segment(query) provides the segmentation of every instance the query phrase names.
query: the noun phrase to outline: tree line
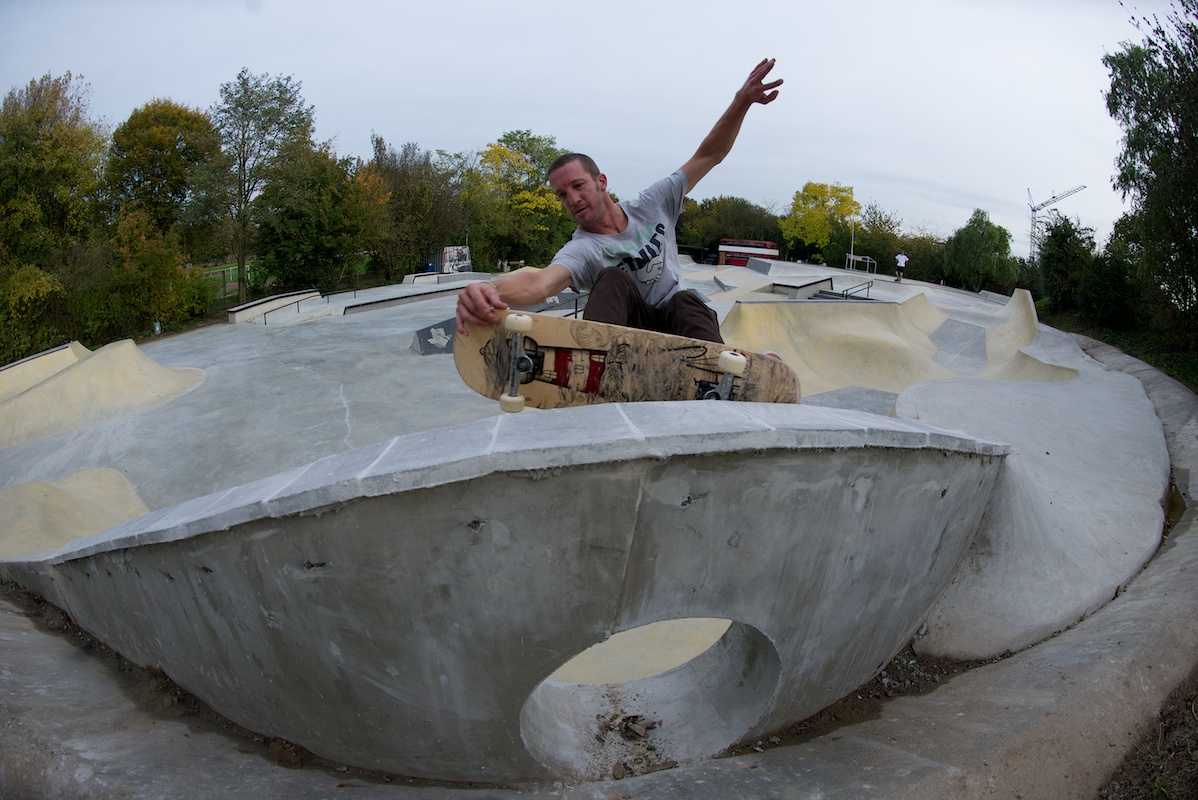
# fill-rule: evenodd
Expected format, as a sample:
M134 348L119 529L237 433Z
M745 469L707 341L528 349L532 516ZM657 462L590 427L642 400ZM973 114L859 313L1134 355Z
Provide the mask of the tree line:
M214 284L203 276L204 266L235 262L239 300L300 287L330 292L362 280L393 282L433 261L441 246L469 244L476 269L493 269L501 258L543 266L575 227L544 180L547 167L563 151L554 138L523 130L506 132L477 152L431 151L411 142L397 146L375 134L370 159L344 157L314 138L314 111L291 76L254 75L244 68L207 111L153 99L110 132L88 116L89 86L72 75L46 75L9 91L0 110L0 364L75 339L94 345L205 315L214 301ZM904 229L901 218L874 203L862 207L847 185L807 182L784 208L766 208L738 197L686 200L678 231L679 244L714 252L721 237L778 241L784 258L843 266L846 254L871 257L888 273L899 250L908 254L907 277L978 291L1028 288L1043 306L1114 327L1148 325L1190 342L1198 331L1198 252L1195 123L1198 0L1179 0L1173 15L1136 22L1145 38L1103 58L1112 78L1107 107L1125 133L1114 182L1133 203L1101 248L1083 223L1053 214L1037 232L1039 257L1034 263L1011 254L1011 235L979 208L950 236Z

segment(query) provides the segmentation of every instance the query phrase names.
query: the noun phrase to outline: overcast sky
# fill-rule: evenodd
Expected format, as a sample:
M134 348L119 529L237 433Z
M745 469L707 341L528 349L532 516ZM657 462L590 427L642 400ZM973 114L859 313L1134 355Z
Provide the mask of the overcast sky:
M902 219L904 230L950 235L979 207L1012 233L1014 254L1028 254L1029 191L1037 204L1081 184L1088 188L1058 203L1057 210L1095 229L1100 245L1126 206L1110 185L1122 133L1106 113L1103 95L1110 82L1101 57L1143 37L1129 19L1170 10L1163 0L1053 0L717 0L615 0L587 4L529 0L337 0L0 0L0 87L6 92L44 74L81 76L92 86L90 113L115 127L136 108L159 97L208 110L241 69L295 77L316 114L317 139L331 139L338 154L369 157L372 132L397 148L407 142L454 152L478 150L510 130L526 129L596 158L617 195L630 196L687 161L752 67L763 57L777 58L776 76L786 79L777 101L752 108L733 153L690 194L697 199L730 194L782 211L806 181L847 184L863 206L872 202Z

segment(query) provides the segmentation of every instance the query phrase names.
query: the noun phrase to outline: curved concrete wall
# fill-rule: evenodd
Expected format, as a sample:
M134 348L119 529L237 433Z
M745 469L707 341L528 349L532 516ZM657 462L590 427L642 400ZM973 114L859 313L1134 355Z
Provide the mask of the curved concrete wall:
M868 414L795 406L695 402L601 406L512 415L402 437L320 460L277 476L151 513L41 558L0 561L0 576L17 581L63 607L79 624L133 661L156 666L234 722L348 764L445 780L494 781L603 778L618 761L687 762L808 716L870 678L909 640L970 546L1006 446ZM733 623L713 647L672 671L617 685L557 685L547 678L567 660L618 631L686 616L728 619ZM658 722L640 737L615 730L626 717Z
M1163 500L1169 489L1170 462L1163 429L1141 384L1133 377L1096 365L1069 337L1046 330L1029 349L1027 363L1076 376L1067 381L1017 381L963 380L915 385L900 395L895 406L901 416L1001 440L1012 447L971 551L943 597L936 604L914 648L934 657L979 661L1023 649L1065 629L1109 602L1158 550L1164 521Z

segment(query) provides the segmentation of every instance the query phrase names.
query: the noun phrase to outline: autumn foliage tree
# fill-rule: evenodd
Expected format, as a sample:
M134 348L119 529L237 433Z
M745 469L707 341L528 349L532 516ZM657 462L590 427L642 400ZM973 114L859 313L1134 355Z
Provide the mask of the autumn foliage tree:
M196 192L198 171L220 154L220 139L208 115L202 111L185 107L166 99L157 99L133 111L127 120L114 130L105 165L105 182L111 203L116 207L144 211L159 231L170 231L179 222L184 206Z
M575 225L547 184L546 173L553 160L562 153L553 137L538 136L526 130L506 132L478 155L475 209L487 222L486 234L500 258L521 260L544 265L572 233Z
M97 208L105 134L101 126L87 118L89 87L69 73L56 78L48 74L8 93L0 110L0 364L61 343L71 332L65 301L78 251L100 234L102 219Z
M803 244L822 261L822 250L832 242L835 229L839 227L847 229L850 219L860 214L861 206L853 197L853 188L837 184L808 182L794 195L789 214L780 220L781 231L792 244Z
M203 313L211 299L211 288L199 270L185 268L186 258L175 230L162 230L146 208L121 211L110 241L111 260L103 277L91 283L80 305L85 335L91 341L105 341L150 330L158 323L165 327L191 316Z

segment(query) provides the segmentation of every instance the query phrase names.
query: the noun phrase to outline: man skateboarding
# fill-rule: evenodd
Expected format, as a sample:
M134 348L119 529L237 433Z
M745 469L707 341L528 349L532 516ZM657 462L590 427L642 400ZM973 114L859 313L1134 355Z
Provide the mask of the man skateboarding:
M903 277L906 265L909 259L904 250L900 250L896 257L896 282L901 282Z
M456 316L458 333L468 335L466 324L491 325L499 319L493 310L533 305L572 286L590 292L583 319L648 329L722 343L716 316L697 296L684 290L678 261L675 231L684 196L730 152L749 108L755 103L768 104L777 97L782 80L764 81L776 62L768 58L757 65L690 160L670 176L654 184L635 199L618 205L610 197L605 176L590 157L570 153L555 160L546 177L558 198L579 228L546 269L518 274L499 281L471 284L459 294Z

